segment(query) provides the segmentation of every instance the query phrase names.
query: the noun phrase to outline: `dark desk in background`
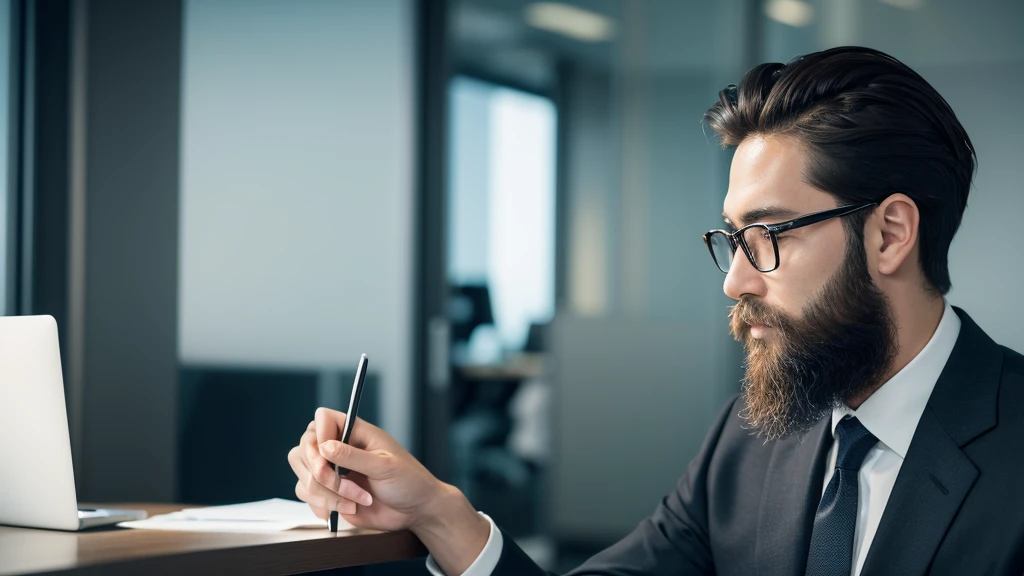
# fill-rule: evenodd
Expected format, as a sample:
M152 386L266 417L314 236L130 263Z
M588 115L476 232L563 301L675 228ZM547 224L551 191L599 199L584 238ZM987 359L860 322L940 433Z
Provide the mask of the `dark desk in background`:
M358 529L333 535L326 529L301 529L272 533L225 533L143 530L112 528L78 532L65 532L0 526L0 575L43 574L82 575L185 575L217 574L280 575L358 566L403 560L426 556L426 549L411 532L389 533ZM107 507L145 509L150 515L163 514L182 509L181 505L124 504L106 504Z
M347 408L356 367L350 370L284 369L183 365L180 369L178 416L178 492L172 497L178 501L201 505L215 505L278 498L295 499L295 476L287 462L287 453L298 442L319 405L343 411ZM378 373L371 369L366 376L366 384L360 407L360 418L379 425L381 381ZM246 482L239 482L239 470L246 470Z

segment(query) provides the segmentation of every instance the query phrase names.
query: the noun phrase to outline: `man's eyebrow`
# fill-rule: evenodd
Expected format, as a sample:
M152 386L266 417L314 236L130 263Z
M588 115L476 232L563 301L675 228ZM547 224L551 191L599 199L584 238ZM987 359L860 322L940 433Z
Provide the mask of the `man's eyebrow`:
M723 217L726 223L732 225L739 227L748 223L760 222L766 220L782 220L796 217L799 213L791 209L780 207L760 207L748 211L742 215L739 222L733 223L727 215L723 212Z

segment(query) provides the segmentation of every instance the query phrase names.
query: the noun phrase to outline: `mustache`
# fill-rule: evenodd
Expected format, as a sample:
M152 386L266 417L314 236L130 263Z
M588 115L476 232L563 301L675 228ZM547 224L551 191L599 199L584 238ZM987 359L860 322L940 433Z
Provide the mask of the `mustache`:
M731 307L729 312L730 326L730 331L735 339L743 341L749 333L750 325L761 325L784 332L791 323L783 313L760 300L745 294L736 304Z

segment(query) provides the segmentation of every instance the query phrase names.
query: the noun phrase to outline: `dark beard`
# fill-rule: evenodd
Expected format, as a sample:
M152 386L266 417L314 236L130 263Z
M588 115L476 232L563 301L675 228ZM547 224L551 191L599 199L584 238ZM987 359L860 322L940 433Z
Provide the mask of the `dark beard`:
M745 375L742 388L746 406L740 415L767 440L774 440L807 430L848 399L868 391L879 384L890 368L898 352L896 327L886 298L876 287L867 269L866 256L859 250L848 250L844 264L826 284L822 292L804 307L802 318L793 318L750 296L744 296L730 311L730 332L746 348ZM767 326L775 331L767 340L754 339L749 333L751 323Z

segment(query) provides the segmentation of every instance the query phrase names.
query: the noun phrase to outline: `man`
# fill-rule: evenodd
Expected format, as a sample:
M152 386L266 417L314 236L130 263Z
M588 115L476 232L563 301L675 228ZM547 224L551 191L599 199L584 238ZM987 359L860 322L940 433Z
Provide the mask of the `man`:
M944 99L916 73L887 55L864 48L838 48L803 57L787 65L766 63L747 72L740 85L726 88L704 118L726 146L736 147L723 211L729 229L709 231L704 237L716 265L726 273L724 291L735 300L730 329L747 351L743 393L726 405L679 484L631 534L579 567L573 575L1022 574L1024 570L1024 464L1018 456L1024 437L1024 357L993 342L962 310L954 310L942 297L951 288L946 256L966 205L975 162L971 141ZM385 433L363 422L355 427L354 447L336 442L345 415L322 408L288 459L299 479L295 492L321 516L338 509L352 524L388 530L412 529L432 553L427 565L434 574L478 576L543 574L524 554L454 488L438 481ZM327 460L360 473L339 482ZM1018 256L1013 245L1005 247L1009 260Z

